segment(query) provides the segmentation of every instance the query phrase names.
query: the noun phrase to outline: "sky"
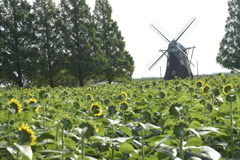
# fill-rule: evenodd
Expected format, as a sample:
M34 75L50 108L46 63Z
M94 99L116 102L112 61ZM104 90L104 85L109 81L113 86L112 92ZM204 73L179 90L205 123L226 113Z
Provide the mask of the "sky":
M192 61L196 66L191 68L194 75L220 73L229 71L216 63L216 57L219 51L219 45L225 33L225 23L229 14L228 13L228 6L227 4L228 0L108 0L112 8L112 19L116 21L126 44L125 48L134 59L135 70L133 74L133 78L152 77L163 77L165 74L167 58L163 57L153 69L149 71L146 64L160 53L159 49L167 49L168 45L149 25L154 21L156 21L170 34L175 38L179 33L194 16L200 22L186 39L185 41L180 44L186 47L191 47L195 46ZM92 11L94 8L95 0L86 0L87 3ZM61 0L55 0L56 4Z

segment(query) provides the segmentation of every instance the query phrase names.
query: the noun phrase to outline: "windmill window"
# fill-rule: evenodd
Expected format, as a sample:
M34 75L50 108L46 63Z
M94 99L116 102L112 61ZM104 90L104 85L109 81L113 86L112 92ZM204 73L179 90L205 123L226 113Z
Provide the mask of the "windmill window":
M176 75L176 70L172 70L172 75Z
M183 61L180 61L181 65L184 65Z

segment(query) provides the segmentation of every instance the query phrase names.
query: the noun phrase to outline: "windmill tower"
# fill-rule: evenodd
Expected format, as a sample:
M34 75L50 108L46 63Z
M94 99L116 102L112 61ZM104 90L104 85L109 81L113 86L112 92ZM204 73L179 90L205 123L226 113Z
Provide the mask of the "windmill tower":
M190 47L186 48L180 43L179 42L184 39L185 40L197 25L196 18L192 18L190 21L177 36L176 38L171 41L170 40L169 35L160 25L155 22L155 24L151 24L150 27L168 43L168 48L165 50L159 50L163 53L159 56L158 57L151 60L147 65L149 70L151 70L160 60L164 55L167 56L167 66L164 78L166 80L174 79L175 76L180 77L183 79L187 77L193 78L193 75L191 70L190 65L194 66L191 61L193 53L195 47ZM192 49L192 53L190 59L189 58L188 54L190 49Z

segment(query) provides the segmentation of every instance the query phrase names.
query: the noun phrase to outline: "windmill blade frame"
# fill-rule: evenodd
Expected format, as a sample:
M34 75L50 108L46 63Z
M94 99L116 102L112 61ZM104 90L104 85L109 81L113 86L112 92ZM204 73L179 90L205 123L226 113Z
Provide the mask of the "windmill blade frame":
M178 46L176 44L176 46L180 51L181 55L182 53L186 58L186 60L190 66L191 63L195 68L195 65L190 61L189 60L187 57L187 56L183 50Z
M165 50L161 56L149 67L148 66L148 70L151 70L161 59L165 54L166 56L166 52L169 50Z
M192 32L197 26L199 23L198 19L197 21L194 21L194 22L185 33L183 36L178 39L178 42L183 43Z
M172 40L173 38L174 37L170 34L169 33L166 29L155 20L150 24L152 25L166 37L167 37L168 40Z
M175 40L178 41L181 37L188 29L193 23L196 19L194 16L190 21L180 32L176 37Z
M162 38L165 42L169 43L171 41L160 31L152 24L150 24L150 27Z

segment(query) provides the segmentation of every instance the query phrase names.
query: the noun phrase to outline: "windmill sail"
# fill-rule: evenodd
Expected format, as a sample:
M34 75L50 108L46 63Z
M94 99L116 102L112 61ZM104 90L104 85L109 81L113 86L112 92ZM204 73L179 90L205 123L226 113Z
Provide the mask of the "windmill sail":
M175 40L181 43L182 42L185 40L196 27L198 25L199 21L197 21L197 19L193 17L188 23L180 32L175 38Z
M164 51L162 55L161 56L156 59L158 60L153 61L155 62L151 64L148 68L148 70L151 70L161 59L164 55L167 55L165 54L167 51L168 50ZM149 62L148 65L150 64Z
M192 63L190 59L189 61L187 49L193 49L196 47L192 47L186 48L181 44L178 41L182 38L186 39L186 33L189 34L196 26L196 18L192 18L186 26L181 31L176 37L177 38L170 41L169 37L170 37L168 33L159 25L155 23L150 25L150 26L162 39L168 43L169 43L168 48L167 50L163 51L162 55L158 57L157 57L155 61L151 61L151 65L150 66L148 62L149 69L148 67L149 70L153 68L162 58L165 54L168 58L167 59L167 67L164 79L169 80L167 79L172 79L176 76L179 77L184 78L188 77L193 78L193 75L190 66ZM192 56L191 54L191 58L192 60Z

